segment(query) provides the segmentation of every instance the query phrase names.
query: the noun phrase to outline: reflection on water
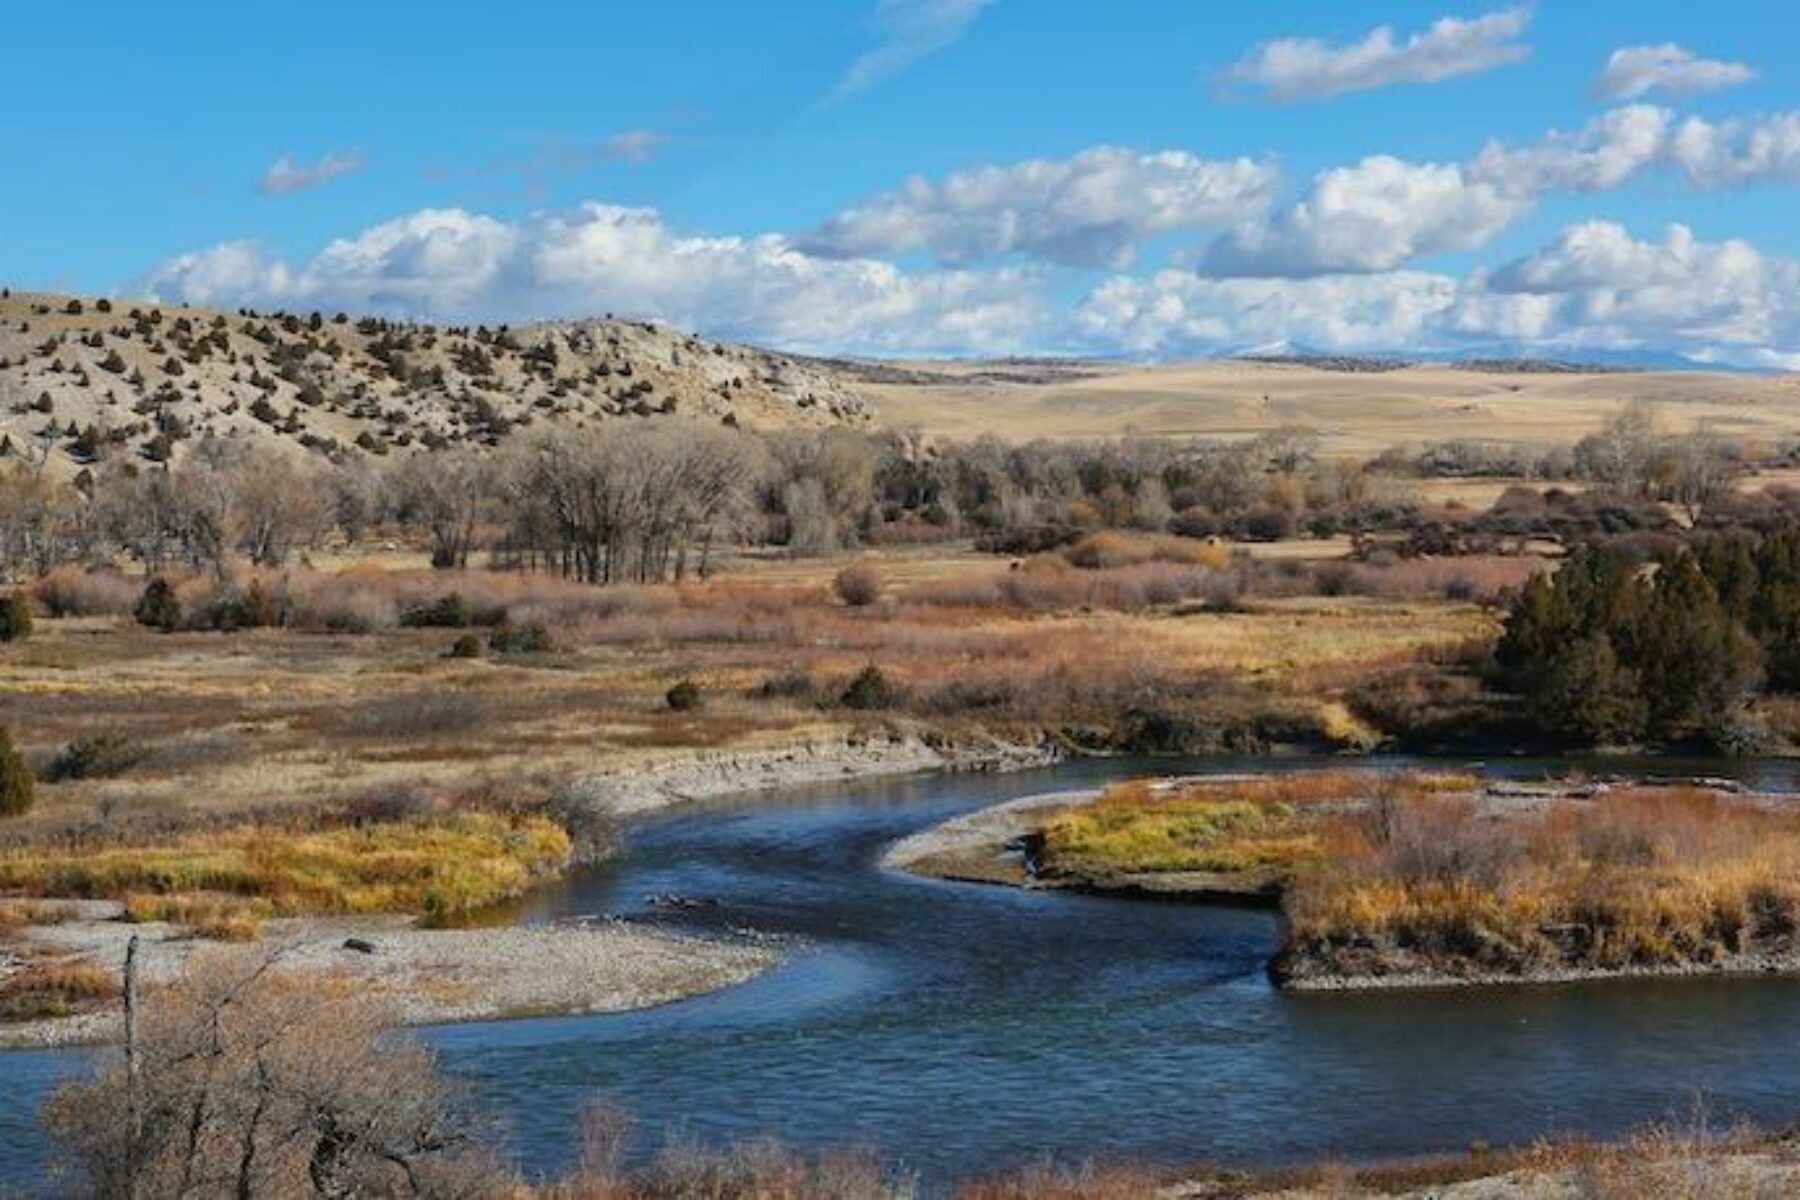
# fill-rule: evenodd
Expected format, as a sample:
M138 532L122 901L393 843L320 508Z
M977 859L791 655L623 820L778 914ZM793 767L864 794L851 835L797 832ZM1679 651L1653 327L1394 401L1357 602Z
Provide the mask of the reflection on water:
M552 1172L567 1163L577 1111L601 1095L637 1114L641 1153L673 1131L708 1139L771 1133L802 1147L865 1144L934 1176L1055 1156L1244 1161L1407 1154L1577 1130L1603 1134L1684 1112L1702 1095L1716 1115L1794 1121L1800 1110L1800 981L1778 980L1638 982L1436 992L1288 996L1271 989L1263 970L1280 937L1275 916L1262 912L936 883L882 871L877 859L893 839L960 812L1006 798L1146 770L1144 763L1082 763L1025 775L922 778L693 811L639 830L624 857L533 898L522 919L605 913L667 920L647 899L666 892L718 902L676 915L716 929L750 929L795 939L789 964L742 987L644 1013L447 1027L429 1033L446 1063L505 1124L519 1160L530 1171ZM52 1079L80 1060L54 1055L0 1055L0 1179L30 1180L40 1151L29 1113ZM1746 767L1760 786L1788 786L1788 766ZM1719 773L1719 765L1662 762L1644 769ZM1238 770L1288 764L1212 762L1191 769ZM1508 763L1494 769L1537 774L1544 764Z

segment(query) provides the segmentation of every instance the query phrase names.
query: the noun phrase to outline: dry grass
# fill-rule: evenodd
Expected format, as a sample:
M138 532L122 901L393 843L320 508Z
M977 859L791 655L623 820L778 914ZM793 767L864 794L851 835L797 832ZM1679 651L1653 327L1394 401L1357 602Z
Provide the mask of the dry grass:
M1286 879L1338 849L1331 828L1349 804L1359 803L1372 785L1368 773L1319 771L1246 779L1204 781L1163 788L1142 780L1111 786L1096 800L1057 817L1043 829L1045 870L1055 873L1084 874L1190 871L1223 872L1271 871ZM1390 779L1388 784L1418 795L1471 788L1475 783L1462 775L1411 775Z
M0 851L0 889L36 896L123 900L130 918L194 924L227 937L255 936L243 922L260 915L312 913L416 913L435 918L452 918L513 898L562 869L572 849L568 835L549 819L470 812L435 820L410 820L322 829L287 829L256 824L140 845Z
M71 744L105 729L135 750L115 773L43 783L34 813L6 822L5 840L21 845L139 843L246 822L287 824L372 792L403 787L449 797L484 786L540 788L693 750L757 750L922 723L948 735L1057 736L1079 746L1201 750L1366 745L1373 735L1347 716L1350 688L1365 675L1492 631L1493 617L1474 605L1352 596L1214 601L1232 571L1163 561L1083 571L1055 555L1010 567L954 549L869 554L885 585L874 604L847 608L832 590L843 561L747 558L719 579L656 587L608 588L482 570L430 572L407 560L359 558L335 572L297 568L262 578L294 626L231 632L152 633L124 616L45 617L31 641L0 648L0 718L45 770ZM554 650L541 655L447 658L459 630L397 628L393 614L456 592L476 620L548 621ZM895 686L883 707L853 711L840 704L847 682L873 662ZM135 597L138 580L67 574L58 587ZM667 692L691 678L708 699L700 709L671 711ZM214 583L198 578L181 585L202 603ZM804 686L762 686L777 675Z
M1135 534L1118 530L1105 530L1088 535L1065 550L1062 555L1070 564L1082 569L1099 570L1157 562L1222 569L1230 563L1230 550L1221 543L1175 536Z
M1131 1166L1087 1164L1077 1168L1036 1166L1008 1174L961 1181L955 1189L956 1200L1140 1200L1162 1194L1168 1185L1166 1174Z
M1318 431L1323 455L1366 459L1393 446L1471 439L1505 443L1570 444L1596 429L1630 400L1647 401L1678 415L1679 428L1704 421L1743 439L1779 445L1794 429L1796 396L1780 376L1751 380L1739 375L1689 372L1498 374L1433 365L1369 374L1324 370L1302 365L1222 361L1178 364L1084 364L1073 372L1047 372L1037 380L965 379L960 376L988 369L977 364L930 363L931 383L876 383L864 385L884 426L922 430L935 438L962 440L994 435L1006 440L1113 438L1126 431L1157 437L1247 438L1300 425Z
M1482 798L1476 781L1461 776L1312 772L1250 781L1207 782L1167 790L1139 783L1115 786L1096 801L1051 820L1042 833L1045 874L1094 878L1181 871L1223 873L1282 883L1289 938L1280 969L1296 976L1431 974L1457 976L1710 967L1745 956L1793 956L1800 943L1800 814L1694 788L1635 788L1526 806Z
M43 961L0 979L0 1021L61 1017L117 996L118 984L112 972L95 964L80 960L65 959Z
M1409 961L1454 974L1515 974L1541 970L1619 970L1717 965L1744 954L1791 954L1800 914L1800 816L1693 789L1641 789L1554 803L1535 811L1493 815L1469 797L1388 795L1336 832L1341 849L1298 877L1285 902L1290 923L1291 956L1350 971ZM1369 946L1381 952L1365 963Z

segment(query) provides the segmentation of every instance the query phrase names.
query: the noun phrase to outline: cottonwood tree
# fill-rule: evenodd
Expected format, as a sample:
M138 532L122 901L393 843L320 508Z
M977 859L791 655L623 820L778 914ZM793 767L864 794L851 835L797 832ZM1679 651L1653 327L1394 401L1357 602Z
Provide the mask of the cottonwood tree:
M58 563L85 556L87 537L86 500L76 490L17 464L9 469L0 468L0 573L8 577L45 573Z
M332 521L328 497L324 494L318 472L302 466L288 455L272 451L252 451L232 466L229 481L238 549L259 566L279 566L296 550L311 546Z
M704 574L713 540L740 531L760 462L757 444L745 434L711 426L670 422L638 425L608 425L574 434L546 435L525 443L509 462L507 496L511 516L508 542L511 553L543 558L568 575L593 583L652 582L685 576L692 554Z
M430 539L432 566L440 568L465 568L474 545L476 533L496 494L497 475L492 459L468 448L416 455L396 464L387 481L398 518L424 527Z
M771 447L786 485L780 491L780 504L790 523L789 550L799 555L823 555L853 544L870 511L875 481L876 457L867 438L842 429L783 434L771 439Z

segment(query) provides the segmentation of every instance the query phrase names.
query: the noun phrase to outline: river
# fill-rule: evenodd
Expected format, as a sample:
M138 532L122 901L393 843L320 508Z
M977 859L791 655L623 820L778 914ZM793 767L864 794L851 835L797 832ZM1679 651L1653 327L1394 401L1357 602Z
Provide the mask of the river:
M636 1115L640 1154L674 1133L710 1141L769 1134L803 1149L863 1145L932 1179L1056 1158L1264 1164L1316 1159L1406 1156L1578 1131L1603 1136L1707 1106L1714 1122L1743 1117L1774 1125L1800 1118L1800 979L1676 980L1365 994L1286 995L1270 986L1264 968L1280 937L1273 913L925 881L880 868L881 852L897 838L985 804L1145 771L1145 764L1111 760L1011 775L918 777L686 809L636 829L624 854L533 898L524 920L607 913L659 920L647 897L668 892L717 902L684 918L720 930L749 929L794 940L787 965L743 986L642 1013L449 1026L425 1031L445 1064L501 1123L519 1164L533 1174L566 1166L578 1110L602 1096ZM38 1103L84 1056L69 1052L0 1054L0 1185L32 1186L45 1150L32 1118ZM1270 769L1294 762L1155 763L1155 771ZM1793 788L1792 766L1748 766L1759 786ZM1542 765L1510 762L1502 770L1530 775Z

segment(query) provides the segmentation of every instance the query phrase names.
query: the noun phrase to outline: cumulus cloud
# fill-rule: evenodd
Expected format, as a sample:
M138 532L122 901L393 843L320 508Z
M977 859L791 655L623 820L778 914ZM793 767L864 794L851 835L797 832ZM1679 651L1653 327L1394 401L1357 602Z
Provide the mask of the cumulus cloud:
M1671 171L1697 189L1800 182L1800 111L1713 122L1650 104L1629 104L1604 112L1573 131L1553 131L1535 142L1515 146L1492 141L1465 164L1417 164L1382 155L1320 173L1294 204L1231 229L1192 257L1202 273L1220 276L1302 277L1321 273L1390 271L1434 253L1478 248L1531 210L1547 192L1610 192L1653 170Z
M829 260L807 255L779 236L713 237L678 234L654 210L592 203L509 222L457 209L419 211L332 242L303 263L292 264L239 242L176 258L153 271L143 287L154 296L208 304L335 308L444 320L507 320L620 312L655 318L718 336L773 343L798 349L1005 352L1027 347L1044 326L1041 280L1028 270L910 272L870 259Z
M361 169L364 164L363 156L358 152L353 151L346 153L328 153L314 163L299 162L288 155L282 155L266 169L258 181L258 190L269 195L284 195L321 186Z
M1598 191L1619 187L1641 171L1666 159L1674 116L1665 108L1642 104L1624 106L1600 115L1573 132L1554 131L1534 144L1512 148L1496 142L1488 143L1470 166L1473 176L1521 194L1533 195L1551 190Z
M1668 140L1667 157L1697 187L1726 187L1762 183L1800 181L1800 114L1793 111L1713 123L1697 117L1688 117L1674 127Z
M654 210L590 203L513 221L455 209L420 211L361 230L295 262L250 243L232 242L169 260L141 285L153 297L210 305L333 309L452 321L509 321L615 312L655 318L717 336L810 351L907 354L1057 351L1176 357L1287 341L1343 351L1520 350L1550 353L1649 347L1714 362L1800 367L1800 264L1736 240L1708 242L1678 224L1656 239L1640 239L1613 221L1579 222L1533 253L1466 276L1402 269L1296 277L1217 277L1171 267L1140 275L1114 273L1073 302L1065 298L1068 277L1020 267L909 270L871 258L824 259L779 236L707 236L676 232Z
M1596 95L1609 99L1635 99L1654 91L1682 95L1720 90L1746 83L1755 77L1754 69L1743 63L1701 58L1675 43L1624 47L1613 51L1594 87Z
M1146 277L1116 276L1097 287L1076 310L1075 321L1085 344L1145 355L1178 356L1287 341L1341 351L1505 350L1555 353L1646 348L1686 354L1697 361L1800 368L1800 262L1764 254L1744 241L1704 242L1682 225L1671 226L1660 240L1639 240L1616 222L1592 221L1568 226L1552 243L1492 271L1479 269L1463 278L1417 271L1293 278L1211 278L1171 268Z
M1036 160L957 171L937 183L919 176L840 214L796 241L803 250L830 258L925 252L953 265L1015 253L1078 267L1123 267L1130 262L1140 239L1179 229L1222 226L1248 218L1267 206L1279 174L1272 164L1245 159L1208 160L1180 150L1145 153L1114 147L1095 147L1063 160Z
M1513 7L1470 19L1443 18L1400 42L1390 26L1379 26L1357 41L1339 46L1311 37L1278 39L1257 46L1223 74L1225 84L1257 87L1268 100L1281 101L1320 99L1402 83L1430 83L1485 71L1524 59L1530 49L1518 40L1531 20L1529 8Z
M1104 282L1082 303L1075 316L1086 341L1136 354L1186 354L1285 341L1332 349L1392 349L1419 345L1454 302L1457 284L1451 277L1414 272L1304 279L1210 279L1172 268L1146 278L1118 277Z
M878 44L855 59L824 102L830 105L897 75L917 62L952 45L966 35L980 15L995 0L878 0L873 24L879 38Z
M1589 220L1566 228L1556 241L1473 282L1453 321L1458 331L1617 346L1647 345L1734 350L1792 351L1800 347L1800 262L1767 256L1745 241L1702 242L1685 225L1671 225L1660 242L1637 240L1619 223Z
M1426 254L1478 247L1528 209L1531 199L1490 180L1473 177L1459 165L1410 163L1388 156L1374 156L1353 166L1323 171L1300 201L1266 221L1242 225L1205 246L1196 260L1201 273L1217 276L1301 277L1328 273L1389 271Z

